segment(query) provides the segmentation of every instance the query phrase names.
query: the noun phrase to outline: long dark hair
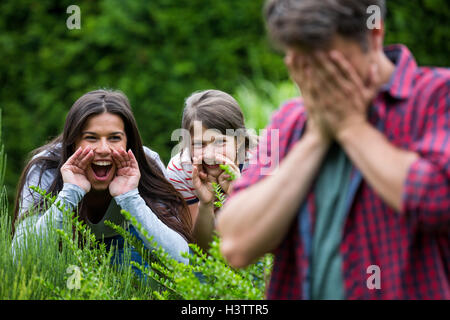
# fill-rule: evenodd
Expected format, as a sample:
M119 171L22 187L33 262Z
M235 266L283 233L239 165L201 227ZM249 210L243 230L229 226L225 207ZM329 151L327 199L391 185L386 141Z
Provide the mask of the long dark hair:
M184 237L187 241L192 242L191 229L191 221L187 205L180 193L175 190L171 183L167 181L163 173L155 161L151 158L146 156L136 122L127 98L122 92L107 90L96 90L83 95L74 103L67 115L63 133L44 146L32 151L33 156L45 150L47 154L38 156L29 161L23 171L18 185L14 213L14 220L17 224L20 206L20 202L27 176L33 165L39 165L40 169L39 185L45 171L51 169L57 169L55 179L47 191L55 195L62 190L63 182L60 170L62 166L74 152L76 139L80 136L83 127L89 117L107 112L121 117L124 123L127 140L127 150L131 149L137 160L141 174L138 189L140 194L148 206L157 216L161 221ZM39 198L34 200L33 208L41 208L45 210L44 199Z

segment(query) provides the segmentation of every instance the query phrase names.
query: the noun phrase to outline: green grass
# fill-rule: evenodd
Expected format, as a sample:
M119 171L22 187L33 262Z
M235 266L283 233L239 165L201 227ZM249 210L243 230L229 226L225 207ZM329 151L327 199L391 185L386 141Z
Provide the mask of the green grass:
M89 299L123 300L130 299L263 299L267 282L272 266L272 258L269 254L259 262L243 270L236 270L230 267L220 254L220 240L215 236L209 252L205 253L194 244L190 244L193 254L189 255L190 265L182 264L169 257L167 253L147 236L142 228L129 213L121 211L153 245L153 250L148 250L130 234L119 226L112 225L126 240L126 247L132 246L136 248L148 263L150 268L130 260L129 254L125 256L123 263L120 268L111 264L112 251L107 251L104 244L97 242L89 229L83 224L69 211L64 212L65 220L63 229L50 228L45 236L37 236L31 229L24 245L16 251L14 257L11 249L10 222L4 206L0 215L0 263L2 267L0 271L0 299L74 299L78 300ZM139 268L147 278L138 278L131 266ZM79 270L78 288L74 288L74 270ZM83 240L84 246L78 246L78 238ZM73 225L77 231L74 239L72 231ZM49 202L54 199L47 196Z

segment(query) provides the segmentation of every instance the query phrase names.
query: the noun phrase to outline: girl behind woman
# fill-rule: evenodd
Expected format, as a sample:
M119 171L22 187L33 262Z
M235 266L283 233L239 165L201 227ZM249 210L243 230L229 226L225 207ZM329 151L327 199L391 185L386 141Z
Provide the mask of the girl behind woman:
M254 136L249 133L244 124L244 116L238 103L233 97L223 91L215 90L207 90L194 93L186 99L182 121L182 128L185 134L182 138L182 150L172 158L167 167L167 176L176 189L182 194L188 205L194 227L193 234L197 242L202 248L207 249L211 240L215 224L215 210L214 206L215 194L211 183L218 183L225 195L230 194L232 187L229 175L220 168L219 164L227 164L236 178L240 178L241 173L247 166L250 156L249 150L256 140Z
M137 235L136 230L132 225L128 225L120 213L120 208L128 211L171 256L179 261L186 263L188 259L181 257L181 253L188 251L187 241L191 239L191 222L188 210L182 197L166 179L164 175L164 168L157 154L142 145L142 141L128 99L121 92L102 90L86 93L74 103L67 116L63 133L53 141L34 152L35 155L25 168L19 182L14 213L15 229L13 244L14 251L22 245L29 229L30 224L36 227L36 232L44 234L49 227L49 222L62 228L63 214L55 205L45 209L44 199L27 187L33 184L57 196L57 200L74 210L79 217L89 226L98 239L109 244L114 241L120 241L121 237L103 223L106 219L121 224ZM38 210L37 216L30 216L29 212ZM150 248L149 243L144 239L144 244Z

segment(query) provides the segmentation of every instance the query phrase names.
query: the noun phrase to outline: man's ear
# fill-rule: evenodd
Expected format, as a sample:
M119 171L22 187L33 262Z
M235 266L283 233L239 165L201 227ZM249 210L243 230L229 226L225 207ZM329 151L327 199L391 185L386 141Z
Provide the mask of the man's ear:
M384 21L381 21L380 26L379 28L374 28L369 30L368 36L369 40L369 49L372 51L377 51L375 52L381 51L383 50L384 36L385 29L384 28Z

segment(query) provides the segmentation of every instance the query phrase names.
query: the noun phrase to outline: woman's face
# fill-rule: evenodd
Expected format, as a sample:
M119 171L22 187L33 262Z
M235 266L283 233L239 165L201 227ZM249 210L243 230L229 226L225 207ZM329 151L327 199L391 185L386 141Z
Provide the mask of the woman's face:
M197 158L201 155L203 159L203 166L207 174L217 178L223 171L219 166L220 162L216 161L216 155L221 155L226 157L236 163L236 140L234 136L229 136L221 134L218 130L207 129L202 126L202 132L194 130L191 133L191 156Z
M92 189L98 191L106 190L111 182L115 177L116 167L112 158L112 149L118 150L121 147L126 150L127 144L127 138L125 132L123 120L117 115L108 112L90 117L86 122L75 144L75 151L80 147L84 148L89 147L94 151L94 158L86 171L87 178L91 184Z

